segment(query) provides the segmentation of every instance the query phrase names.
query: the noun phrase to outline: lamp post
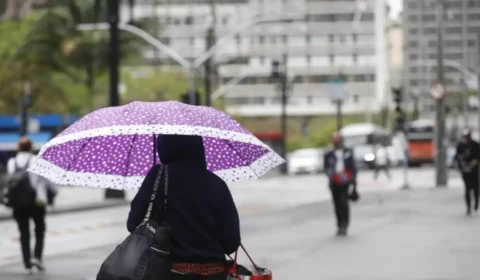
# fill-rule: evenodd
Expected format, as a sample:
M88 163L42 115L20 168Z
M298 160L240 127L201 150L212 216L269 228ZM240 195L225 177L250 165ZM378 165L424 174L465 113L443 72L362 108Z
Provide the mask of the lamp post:
M219 38L211 48L203 53L195 59L193 63L190 62L180 55L177 51L161 42L144 30L132 25L125 23L118 23L118 29L137 35L174 60L188 73L190 83L189 92L190 103L195 105L195 92L196 88L195 73L200 66L201 66L209 59L224 45L235 39L236 35L256 25L281 22L291 22L305 19L305 15L292 15L294 16L259 17L254 17L251 19L246 21L238 26L230 32ZM100 23L92 24L81 24L77 25L77 29L81 31L104 30L110 29L109 23ZM112 2L116 0L108 0Z
M272 60L272 71L271 73L272 77L278 81L280 86L281 100L280 131L281 129L281 143L280 154L282 158L286 158L286 148L287 126L287 107L289 86L287 68L287 56L285 53L281 61L277 60ZM282 174L286 174L287 172L286 164L283 164L280 170Z

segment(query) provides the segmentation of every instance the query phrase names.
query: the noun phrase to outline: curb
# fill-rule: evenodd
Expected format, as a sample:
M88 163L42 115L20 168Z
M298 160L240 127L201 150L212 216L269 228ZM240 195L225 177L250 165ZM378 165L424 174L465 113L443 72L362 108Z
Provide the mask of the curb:
M130 204L130 201L124 200L118 201L112 200L114 201L108 201L95 203L79 205L70 207L66 206L49 208L47 214L50 215L57 215L67 213L81 212L90 211L107 208L112 208L126 206ZM13 218L11 212L4 214L0 214L0 222L5 221L12 220Z

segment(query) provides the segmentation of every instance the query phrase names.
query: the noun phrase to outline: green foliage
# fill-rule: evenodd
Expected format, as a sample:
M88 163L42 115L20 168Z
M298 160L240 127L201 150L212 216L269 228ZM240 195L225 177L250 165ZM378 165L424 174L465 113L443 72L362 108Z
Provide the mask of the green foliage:
M108 89L108 83L107 76L109 60L109 37L106 31L81 32L76 29L77 23L88 23L106 21L107 17L105 1L100 1L100 9L94 6L94 1L72 0L59 1L55 9L44 9L31 15L28 19L20 22L8 21L0 23L0 109L4 113L16 113L18 109L18 104L25 83L29 82L32 86L33 110L40 112L60 112L85 113L106 104ZM122 58L122 63L128 63L134 61L140 57L140 41L133 35L123 32L120 36L120 54ZM142 22L135 23L141 26Z
M188 90L189 84L188 78L182 71L178 70L163 71L150 68L144 68L146 69L131 71L125 71L122 75L122 81L125 85L125 93L122 93L122 102L127 103L135 100L148 101L180 100L182 94Z

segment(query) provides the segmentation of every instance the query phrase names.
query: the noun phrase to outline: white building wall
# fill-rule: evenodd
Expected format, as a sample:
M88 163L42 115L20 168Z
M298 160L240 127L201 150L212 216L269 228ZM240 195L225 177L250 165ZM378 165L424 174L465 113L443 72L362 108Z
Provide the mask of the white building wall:
M225 94L228 112L251 116L274 115L280 110L268 100L278 95L277 86L269 82L272 58L281 58L284 53L288 55L288 72L292 75L293 84L289 108L292 114L331 114L335 108L328 100L329 93L327 79L340 73L348 76L348 85L351 95L344 108L344 113L378 112L384 103L387 90L388 70L386 50L385 26L386 11L382 0L372 0L366 12L376 19L359 22L358 30L354 30L351 21L344 19L355 11L355 2L350 0L327 1L287 0L251 0L245 3L235 4L217 4L217 36L221 37L254 16L305 15L309 14L308 21L289 23L273 23L256 26L239 34L238 38L224 45L215 57L215 62L220 63L219 72L223 83L247 71L249 76ZM156 11L164 25L158 37L175 49L183 56L189 58L196 57L204 51L205 41L205 32L211 21L209 5L205 4L188 5L182 4L172 4L171 0L169 5L164 4L158 7ZM151 5L137 5L134 11L135 17L152 16ZM122 10L122 19L128 20L128 10L125 6ZM194 23L189 25L185 24L187 17L191 17ZM147 57L153 57L154 51L146 51ZM330 16L338 19L330 22Z

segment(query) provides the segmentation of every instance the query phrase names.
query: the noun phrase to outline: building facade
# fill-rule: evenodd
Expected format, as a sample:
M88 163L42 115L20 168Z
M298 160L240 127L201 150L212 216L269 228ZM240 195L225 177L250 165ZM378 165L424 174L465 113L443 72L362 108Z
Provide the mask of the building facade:
M476 0L405 0L404 4L403 19L406 49L405 50L405 84L408 94L420 94L420 104L425 108L433 110L434 102L429 92L431 87L437 80L437 63L438 31L443 33L443 46L446 82L447 100L452 105L462 98L460 94L466 91L465 76L461 71L476 73L478 65L478 48L477 37L480 32L480 1ZM437 8L443 1L444 7L444 14L441 19L443 23L443 30L437 30Z
M242 31L231 40L222 44L215 57L220 77L220 85L240 76L244 77L224 95L229 113L250 117L275 116L279 115L281 108L278 87L270 77L272 60L287 56L287 70L292 84L289 95L288 114L295 116L304 116L334 114L337 108L329 100L329 80L341 74L346 77L346 84L349 94L348 99L344 102L343 111L351 114L379 112L386 103L389 90L388 77L386 30L386 8L383 0L368 1L368 4L357 24L353 24L357 8L357 0L217 0L215 6L217 39L238 30L240 26L256 17L268 17L286 15L301 15L304 20L287 23L273 23L257 25ZM197 57L205 50L205 34L212 21L210 1L194 0L173 1L161 0L138 1L133 13L135 17L157 16L162 25L156 36L163 42L176 50L183 56L190 59ZM145 55L153 61L158 54L160 60L166 60L165 55L148 50ZM128 20L129 12L125 6L122 10L122 20Z

